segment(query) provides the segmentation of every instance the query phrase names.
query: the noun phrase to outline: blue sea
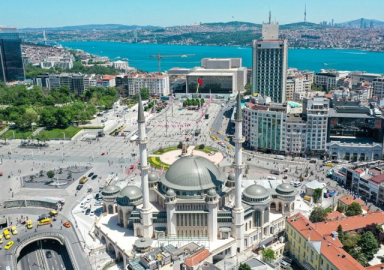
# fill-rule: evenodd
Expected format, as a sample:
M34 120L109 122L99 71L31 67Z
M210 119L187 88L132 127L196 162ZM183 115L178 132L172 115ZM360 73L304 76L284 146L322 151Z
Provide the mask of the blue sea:
M173 67L179 67L188 68L200 66L200 59L207 57L217 58L232 57L242 57L244 67L252 68L252 49L240 47L204 46L174 45L148 44L134 44L111 42L80 41L82 42L60 42L65 47L75 49L81 49L92 54L109 57L112 60L118 60L122 58L127 58L130 66L143 70L152 72L158 70L158 66L157 59L148 57L158 53L166 55L179 55L194 54L193 56L183 57L169 57L161 59L161 68L163 72ZM288 66L304 70L308 70L317 72L321 69L332 69L354 71L363 71L375 73L384 73L384 53L337 49L289 49L288 58Z

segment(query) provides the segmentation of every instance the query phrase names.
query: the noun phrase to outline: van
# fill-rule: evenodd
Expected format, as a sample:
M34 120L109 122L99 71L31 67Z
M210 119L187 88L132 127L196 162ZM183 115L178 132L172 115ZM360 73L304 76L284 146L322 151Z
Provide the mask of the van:
M32 220L28 220L27 223L27 228L29 229L33 228Z
M282 269L286 269L291 266L290 265L290 264L283 260L280 262L281 269L282 267Z
M308 201L309 203L311 200L312 199L308 196L304 196L304 200Z
M285 157L281 155L277 155L276 154L275 159L284 160L285 158Z
M47 219L44 219L38 222L38 226L47 225L47 224L51 224L51 219L49 218L45 218Z
M11 238L11 235L8 229L5 229L3 232L4 238L7 240Z

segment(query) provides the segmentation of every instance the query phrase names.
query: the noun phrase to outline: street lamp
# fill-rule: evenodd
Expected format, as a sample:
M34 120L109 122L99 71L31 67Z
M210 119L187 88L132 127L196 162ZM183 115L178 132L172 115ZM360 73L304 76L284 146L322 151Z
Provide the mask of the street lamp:
M13 134L13 139L15 139L15 132L13 131L12 130Z
M65 139L65 132L62 132L62 133L64 136L64 141Z

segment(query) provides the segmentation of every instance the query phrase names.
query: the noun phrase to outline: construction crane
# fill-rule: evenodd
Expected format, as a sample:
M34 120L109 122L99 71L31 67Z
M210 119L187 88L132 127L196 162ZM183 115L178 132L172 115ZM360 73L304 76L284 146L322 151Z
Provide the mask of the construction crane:
M161 59L167 57L184 57L193 56L196 54L192 54L176 55L160 55L160 53L159 51L157 55L150 55L150 58L157 58L158 60L158 71L160 75L161 73Z

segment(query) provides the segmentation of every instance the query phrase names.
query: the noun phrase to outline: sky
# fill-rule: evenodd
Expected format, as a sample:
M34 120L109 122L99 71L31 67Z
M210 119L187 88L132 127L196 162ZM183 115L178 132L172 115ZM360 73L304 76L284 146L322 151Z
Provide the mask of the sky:
M272 11L272 19L284 24L303 21L305 3L307 7L307 21L317 23L334 19L335 23L358 19L362 17L370 19L384 20L384 13L382 12L383 0L366 0L362 5L360 0L232 0L107 0L0 0L0 26L21 28L30 27L53 27L74 25L99 24L149 25L160 26L189 25L199 22L203 23L214 22L243 21L247 22L260 23L268 20L268 11Z

